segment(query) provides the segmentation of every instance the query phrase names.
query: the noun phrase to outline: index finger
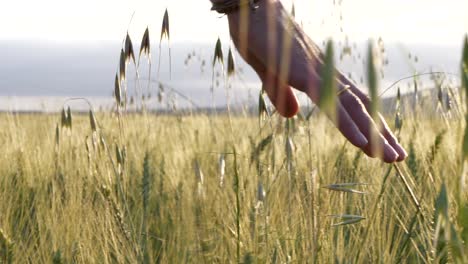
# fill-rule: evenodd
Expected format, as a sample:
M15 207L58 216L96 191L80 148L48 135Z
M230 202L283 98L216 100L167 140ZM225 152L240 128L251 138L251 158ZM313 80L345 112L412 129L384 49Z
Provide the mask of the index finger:
M380 113L378 115L380 123L380 132L382 135L399 155L397 161L403 161L408 155L404 148L401 146L385 120ZM371 102L369 97L359 89L357 87L354 83L345 76L338 71L338 77L341 82L346 85L349 85L349 88L353 94L357 96L360 99L367 111L370 111Z

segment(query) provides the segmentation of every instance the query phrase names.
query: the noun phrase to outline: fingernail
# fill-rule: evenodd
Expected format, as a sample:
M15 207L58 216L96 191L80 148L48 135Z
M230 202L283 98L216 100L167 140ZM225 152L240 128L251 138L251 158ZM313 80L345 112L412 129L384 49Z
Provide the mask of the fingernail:
M401 145L397 144L398 145L394 146L395 152L396 150L399 156L398 159L398 161L402 161L408 157L408 155L404 148Z
M369 144L368 140L367 139L362 133L358 133L356 140L356 143L357 147L362 148L363 148Z
M384 151L384 161L387 162L394 162L399 158L399 154L393 149L393 147L388 144L385 144Z

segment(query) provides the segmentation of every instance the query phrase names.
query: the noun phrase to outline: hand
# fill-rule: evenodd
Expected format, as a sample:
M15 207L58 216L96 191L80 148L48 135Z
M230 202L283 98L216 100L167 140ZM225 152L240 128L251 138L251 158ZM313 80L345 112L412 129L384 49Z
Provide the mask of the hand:
M320 95L319 90L321 79L318 69L324 64L320 50L295 22L291 18L280 2L276 0L261 0L255 12L249 10L248 12L238 11L228 14L228 18L231 36L242 57L252 66L262 81L264 89L279 113L286 117L292 117L299 111L299 105L291 86L307 94L313 102L318 103ZM361 149L370 157L379 157L384 161L390 163L404 160L408 155L397 140L380 114L380 131L369 114L370 102L369 98L362 92L346 77L338 72L337 79L339 93L337 103L337 118L332 119L339 130L352 144ZM371 140L372 135L377 135L377 140Z

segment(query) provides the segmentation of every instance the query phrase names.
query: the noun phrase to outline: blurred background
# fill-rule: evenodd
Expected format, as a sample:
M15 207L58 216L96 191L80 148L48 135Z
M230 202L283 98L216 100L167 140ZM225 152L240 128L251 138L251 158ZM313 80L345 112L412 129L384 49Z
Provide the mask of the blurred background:
M216 39L220 38L226 55L231 44L227 24L227 18L210 10L211 5L208 0L157 0L149 1L99 0L66 1L52 0L6 0L0 11L0 111L60 111L64 101L71 97L85 97L91 100L96 107L112 107L115 74L118 69L120 50L127 30L132 39L137 53L145 28L149 27L152 49L152 77L169 88L161 102L153 95L150 107L161 108L168 106L170 101L181 107L222 107L226 105L226 85L213 83L213 73L222 75L220 66L212 69L211 65ZM411 1L393 0L357 0L349 1L289 0L282 2L287 10L294 10L296 20L316 43L322 46L327 39L333 38L337 49L339 69L346 73L366 91L363 70L368 40L373 39L385 48L384 59L388 62L383 69L381 91L401 78L417 73L441 71L456 75L447 75L446 82L456 82L463 38L468 30L468 20L466 16L468 1L460 0L415 0ZM231 104L241 106L255 105L261 85L255 73L237 55L238 73L230 82ZM166 7L170 18L170 44L166 38L160 44L161 24ZM398 87L404 92L414 91L414 79L400 83L384 95L394 96ZM432 83L428 75L417 79L421 88L431 88ZM145 64L140 70L141 80L148 79L148 69ZM135 77L129 66L129 86L133 85ZM156 96L157 83L152 83L151 88ZM169 60L169 46L171 50L171 60ZM191 104L183 96L191 98ZM303 104L308 101L302 97Z

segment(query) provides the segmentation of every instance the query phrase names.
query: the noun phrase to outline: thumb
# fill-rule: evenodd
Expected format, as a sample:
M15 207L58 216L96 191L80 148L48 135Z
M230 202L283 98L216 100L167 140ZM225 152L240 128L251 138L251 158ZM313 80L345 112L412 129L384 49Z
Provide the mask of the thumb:
M263 90L265 90L270 100L277 110L279 114L283 116L288 118L294 116L299 110L299 104L297 99L291 87L286 83L280 83L277 75L268 71L261 61L252 53L248 51L248 55L243 57L246 59L247 63L251 65L262 81L263 85Z
M263 78L263 90L265 90L270 100L277 110L279 114L283 116L288 118L292 117L298 113L299 109L299 104L297 99L292 89L289 85L285 84L280 84L276 76L272 78Z

